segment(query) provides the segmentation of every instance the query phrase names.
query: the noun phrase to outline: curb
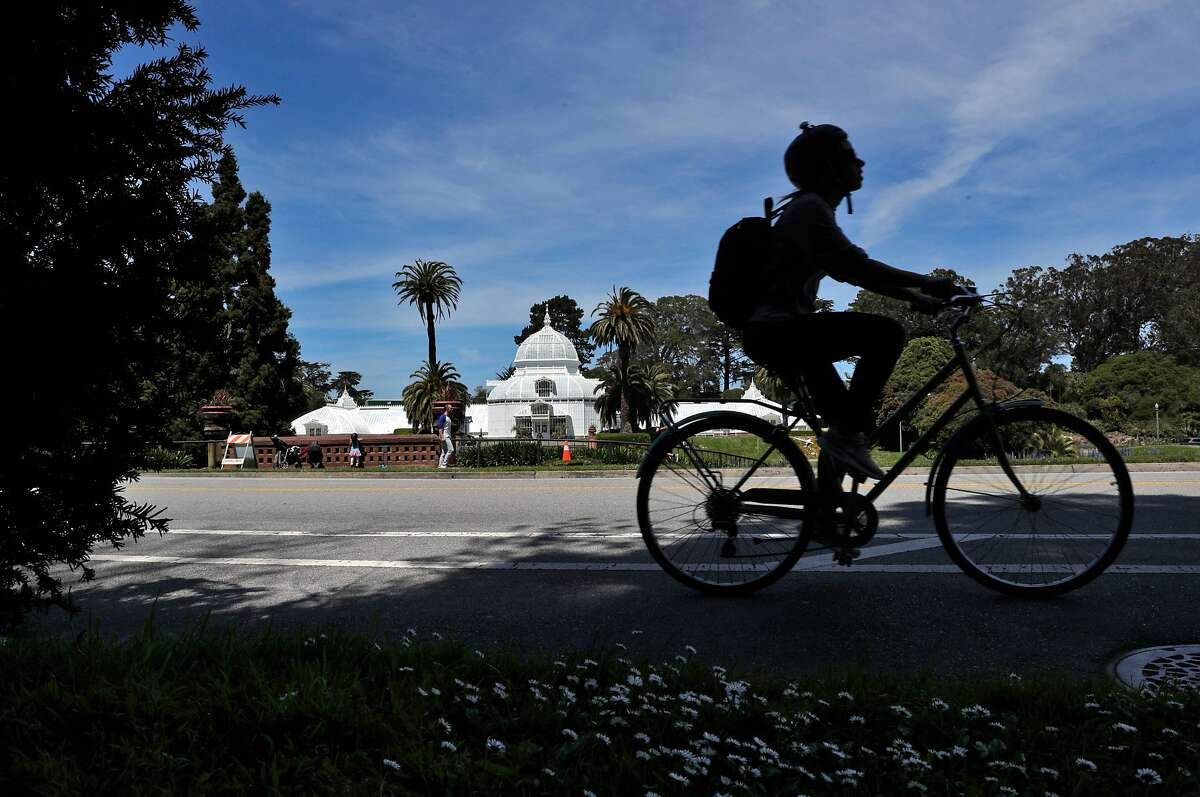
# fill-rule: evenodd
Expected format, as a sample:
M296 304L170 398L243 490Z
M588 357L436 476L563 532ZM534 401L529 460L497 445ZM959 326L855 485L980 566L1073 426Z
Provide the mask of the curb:
M428 471L406 471L396 470L351 472L331 471L324 472L259 470L225 471L208 470L147 472L140 475L160 477L247 478L337 479L341 478L360 479L364 478L403 479L557 479L588 478L635 478L637 469L619 470L577 470L485 471L455 470L451 469L446 472ZM1177 462L1173 463L1126 463L1129 472L1181 472L1200 471L1200 462ZM1079 473L1099 470L1102 466L1088 465L1063 465L1065 472ZM911 466L901 475L928 475L930 468L926 466ZM782 468L765 468L760 471L763 475L783 475L787 471ZM968 465L963 472L972 472Z

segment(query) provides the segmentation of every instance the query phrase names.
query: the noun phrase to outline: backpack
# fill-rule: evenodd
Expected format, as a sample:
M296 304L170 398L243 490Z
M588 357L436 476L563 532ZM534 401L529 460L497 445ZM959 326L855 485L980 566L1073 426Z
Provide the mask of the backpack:
M743 218L725 232L719 243L709 287L708 304L721 322L740 331L745 328L774 262L771 220L787 206L786 202L775 209L773 199L769 197L764 200L764 216Z

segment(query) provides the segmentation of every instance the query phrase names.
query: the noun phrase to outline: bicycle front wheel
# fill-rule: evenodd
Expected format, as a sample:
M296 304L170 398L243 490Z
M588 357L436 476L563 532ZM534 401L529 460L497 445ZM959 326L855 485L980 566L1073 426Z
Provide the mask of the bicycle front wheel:
M1038 597L1059 594L1086 584L1105 570L1118 556L1129 534L1133 513L1133 493L1128 471L1116 448L1092 425L1065 412L1042 406L1027 406L997 412L994 416L997 434L1012 475L1006 473L997 454L997 442L985 418L977 418L952 439L934 483L932 509L938 533L950 557L977 582L1010 595ZM1025 488L1022 495L1013 477Z
M684 425L648 453L637 492L637 513L641 531L650 554L666 572L689 587L715 594L745 594L765 587L786 574L804 552L808 538L806 514L802 506L769 506L743 501L743 493L751 488L787 491L814 490L814 480L808 460L790 438L777 434L777 428L763 419L740 413L723 411ZM767 459L755 467L764 453Z

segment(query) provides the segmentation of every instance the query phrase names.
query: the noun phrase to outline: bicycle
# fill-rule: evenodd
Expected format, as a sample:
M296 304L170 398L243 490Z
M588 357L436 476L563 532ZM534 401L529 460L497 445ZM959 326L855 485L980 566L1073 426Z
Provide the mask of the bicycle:
M920 454L938 447L925 486L925 516L932 515L939 541L956 565L979 583L1009 595L1039 597L1055 595L1080 587L1100 575L1118 556L1128 536L1133 516L1133 490L1125 463L1111 442L1088 422L1034 399L989 402L978 383L973 358L1001 339L1005 331L970 355L958 331L990 297L972 293L947 300L942 308L954 357L868 437L873 446L883 431L913 415L925 398L961 370L966 388L866 494L858 493L865 475L847 471L824 454L819 455L817 474L790 434L801 419L819 436L821 424L801 377L789 378L788 385L795 398L777 424L743 412L720 410L702 413L677 423L663 412L664 429L654 440L638 468L637 514L642 536L653 558L667 573L690 587L716 594L747 594L772 584L788 572L815 541L817 550L832 550L836 563L850 566L879 528L875 501ZM700 434L727 429L757 438L755 456L705 449ZM751 403L778 409L757 400L731 399L727 403ZM975 410L954 430L969 402ZM842 487L848 474L852 489Z

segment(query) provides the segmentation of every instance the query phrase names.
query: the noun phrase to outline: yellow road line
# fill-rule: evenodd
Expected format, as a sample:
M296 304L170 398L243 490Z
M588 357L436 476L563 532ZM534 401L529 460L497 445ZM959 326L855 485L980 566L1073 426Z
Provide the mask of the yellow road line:
M332 485L315 483L303 486L248 486L224 484L197 486L185 486L134 484L128 487L129 492L150 491L164 491L181 493L225 491L235 493L387 493L418 490L423 491L440 490L461 492L533 490L570 488L571 491L628 490L637 484L631 479L624 479L608 484L580 484L575 479L549 480L531 480L537 483L528 483L523 480L506 480L504 484L482 484L477 480L463 479L447 483L437 482L414 485L364 486ZM1133 487L1156 487L1200 484L1200 479L1167 481L1133 481ZM925 482L894 482L888 489L924 489ZM1079 487L1095 484L1100 480L1056 483L1056 487ZM958 487L987 487L995 483L969 482L957 482ZM869 490L869 484L863 488Z

